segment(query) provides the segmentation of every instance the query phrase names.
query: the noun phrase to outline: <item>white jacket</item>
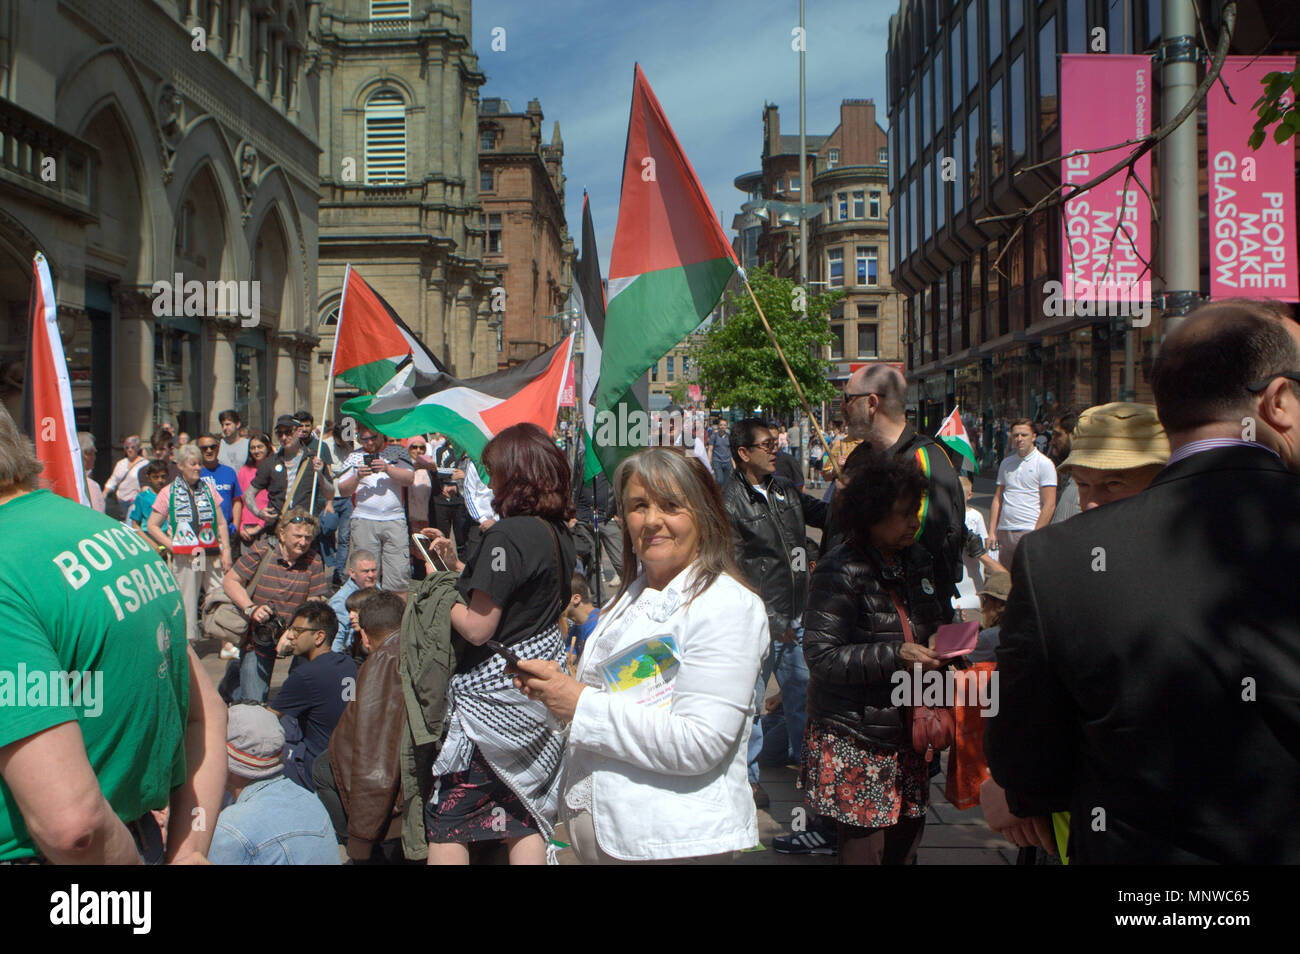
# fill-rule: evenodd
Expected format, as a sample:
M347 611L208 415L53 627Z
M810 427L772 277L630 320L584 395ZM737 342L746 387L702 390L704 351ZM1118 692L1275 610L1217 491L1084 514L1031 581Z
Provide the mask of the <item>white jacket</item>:
M747 751L754 713L755 685L771 639L762 599L725 574L688 605L685 600L694 563L660 591L647 590L644 572L615 605L603 613L586 645L576 678L594 687L581 692L567 740L565 794L584 791L590 778L589 805L597 842L605 853L627 861L691 857L746 849L759 844L756 812L747 775ZM676 643L678 663L671 675L670 703L640 705L634 698L638 690L612 691L601 674L602 665L650 640L666 638ZM643 686L664 682L656 676Z

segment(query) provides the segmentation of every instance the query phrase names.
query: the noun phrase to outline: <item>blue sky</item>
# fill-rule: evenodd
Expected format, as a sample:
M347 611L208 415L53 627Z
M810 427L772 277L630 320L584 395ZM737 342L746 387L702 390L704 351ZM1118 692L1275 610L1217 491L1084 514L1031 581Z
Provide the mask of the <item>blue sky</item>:
M487 79L480 96L507 98L513 111L523 111L530 99L539 98L544 114L543 136L549 141L553 122L558 119L565 146L566 210L570 232L580 244L582 191L588 189L604 275L607 271L616 222L634 64L639 61L730 237L730 223L745 198L732 184L736 175L759 168L762 144L762 109L766 101L780 105L782 133L798 133L798 56L791 48L792 30L798 26L798 0L523 0L474 0L472 40ZM889 16L898 9L895 0L807 0L807 134L829 134L837 124L842 98L875 98L880 123L887 126L884 70ZM492 51L493 29L505 28L505 51Z

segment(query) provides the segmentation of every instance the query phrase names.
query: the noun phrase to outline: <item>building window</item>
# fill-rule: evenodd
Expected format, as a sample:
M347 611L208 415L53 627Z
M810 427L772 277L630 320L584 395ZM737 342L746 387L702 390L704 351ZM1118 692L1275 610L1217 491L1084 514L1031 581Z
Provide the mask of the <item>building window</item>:
M486 254L500 254L502 250L502 216L498 213L487 214Z
M920 211L918 200L917 180L913 178L909 184L908 193L909 246L909 253L915 251L918 245L917 237L918 233L918 218Z
M855 191L853 194L853 218L858 219L864 218L865 213L865 193L862 191Z
M651 381L656 382L659 380L659 364L657 361L651 368Z
M674 370L675 361L674 356L670 355L666 357L666 380L670 382L675 380L675 368Z
M876 219L880 218L881 212L881 193L878 191L871 191L869 198L868 214L870 218Z
M1001 14L1002 0L987 0L988 16L988 62L990 70L1002 53Z
M792 193L800 192L801 186L801 180L796 177L792 177L789 181L789 191Z
M406 180L406 153L405 102L400 93L391 89L382 89L372 93L365 105L365 140L366 184L399 184Z
M921 92L921 111L918 115L918 138L923 148L926 141L933 136L934 123L933 108L933 72L931 67L927 67L922 75ZM927 113L929 118L928 126L926 118Z
M687 376L689 372L689 356L684 354L682 357L682 363L681 365L683 378Z
M1087 23L1086 0L1068 0L1066 19L1065 51L1071 53L1087 53Z
M1057 66L1055 20L1049 17L1040 30L1038 36L1038 74L1041 126L1045 131L1055 124L1057 112Z
M888 156L889 152L887 147L880 147L878 153L878 162L881 164L888 164Z
M964 206L965 190L965 177L960 171L966 168L965 157L963 149L964 143L963 129L962 125L955 125L953 132L953 156L958 173L953 183L953 215L959 214Z
M1025 156L1026 142L1025 81L1024 56L1017 56L1011 65L1010 80L1010 133L1011 153L1010 160L1012 167Z
M944 189L942 177L942 168L944 161L944 156L942 150L936 150L934 162L932 169L933 177L933 202L931 206L932 224L933 233L937 234L944 222Z
M844 356L844 325L841 323L831 323L830 330L832 335L831 350L831 359L842 359Z
M860 322L857 326L857 354L859 358L875 358L879 357L878 346L878 326L874 324L864 324ZM859 308L859 317L862 317L863 308Z
M932 164L928 161L922 169L922 189L924 206L921 212L923 218L922 227L922 242L928 240L932 234L933 212L934 205L933 194Z
M953 24L949 40L949 65L951 81L950 85L951 99L951 109L955 110L962 99L961 23L961 19L956 19Z
M480 139L479 148L481 152L494 150L496 141L496 135L494 131L490 129L483 129L480 134Z
M989 139L991 176L996 179L1002 175L1005 167L1006 132L1003 120L1003 83L1001 78L990 87L989 100L989 116L990 122Z
M865 286L876 286L878 282L878 251L876 247L864 246L856 246L856 262L857 284Z
M945 88L943 63L944 53L944 48L942 43L935 48L933 94L934 98L933 103L931 129L931 137L932 139L945 124L946 116L944 109L944 92Z
M828 167L832 168L839 163L840 154L838 149L830 149L828 156Z
M836 218L840 221L844 221L848 219L848 193L837 193L837 207L838 213Z
M829 283L829 287L844 287L844 249L831 249L827 251Z
M978 106L972 106L967 121L967 135L969 187L968 192L970 201L974 202L981 195L981 184L980 149L982 142L980 134L980 116Z
M410 0L370 0L370 32L391 32L408 30L411 13L411 7Z
M965 12L966 56L965 61L967 92L973 91L977 83L979 67L978 45L978 19L977 0L969 0Z
M178 212L176 224L174 251L176 255L188 257L194 247L193 238L193 232L195 213L195 207L193 201L186 201L181 206Z
M1008 4L1008 40L1012 42L1020 32L1023 27L1024 19L1024 0L1007 0Z
M480 172L480 192L491 192L494 188L494 174L490 171Z

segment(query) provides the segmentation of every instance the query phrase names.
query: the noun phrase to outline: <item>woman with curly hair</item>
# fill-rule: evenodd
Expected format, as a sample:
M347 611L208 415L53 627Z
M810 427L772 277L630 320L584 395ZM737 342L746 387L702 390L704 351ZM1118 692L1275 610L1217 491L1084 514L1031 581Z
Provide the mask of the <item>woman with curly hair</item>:
M493 494L492 508L502 518L488 529L462 564L452 542L434 527L422 531L451 572L459 573L456 589L467 602L451 608L452 631L470 643L451 679L446 738L432 771L439 778L425 814L430 864L468 864L470 843L505 840L511 864L543 864L559 805L559 782L564 739L540 701L527 699L514 688L506 659L484 644L493 639L522 659L563 660L566 650L557 624L569 600L576 553L566 522L573 517L568 460L543 430L534 424L517 424L502 431L485 447L482 458Z
M944 616L930 555L914 540L920 525L918 511L928 482L910 458L895 458L876 451L858 454L845 476L848 485L835 494L836 521L845 528L845 541L820 559L812 576L805 620L804 651L810 674L801 779L810 810L837 822L841 864L910 864L921 840L928 803L929 775L926 759L913 750L907 712L893 701L895 677L915 667L935 671L944 665L926 643Z

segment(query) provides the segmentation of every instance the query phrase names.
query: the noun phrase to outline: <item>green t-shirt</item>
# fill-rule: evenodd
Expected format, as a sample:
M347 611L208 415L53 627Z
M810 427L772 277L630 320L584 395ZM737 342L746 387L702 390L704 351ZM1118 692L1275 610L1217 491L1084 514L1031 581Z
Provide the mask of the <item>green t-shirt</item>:
M189 673L184 605L172 572L140 536L94 510L42 489L0 504L0 748L71 720L79 721L89 759L104 794L119 818L128 822L167 804L171 790L186 779L184 735L189 703ZM0 779L0 861L37 854L8 786Z

